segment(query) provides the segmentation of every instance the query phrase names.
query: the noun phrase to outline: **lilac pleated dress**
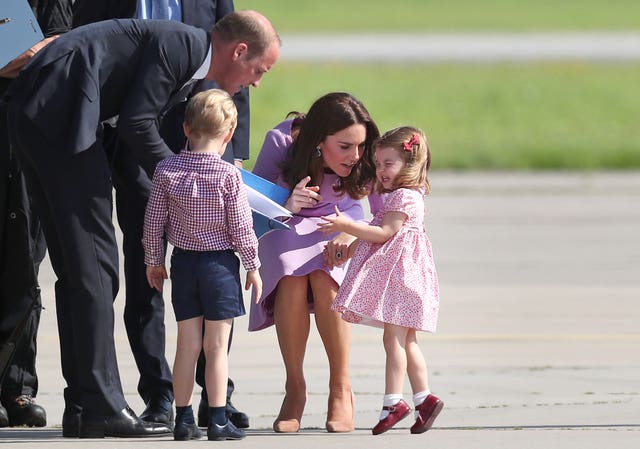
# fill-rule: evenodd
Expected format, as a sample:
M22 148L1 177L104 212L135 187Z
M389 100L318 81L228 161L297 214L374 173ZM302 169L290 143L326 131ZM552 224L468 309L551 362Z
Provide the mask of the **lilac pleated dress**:
M303 209L287 221L292 230L273 230L259 239L259 256L261 263L260 273L263 281L263 293L258 304L252 302L250 311L249 330L254 331L274 325L273 312L275 291L279 281L285 276L305 276L316 270L326 271L339 286L347 272L348 264L330 270L324 265L323 251L325 246L335 235L323 235L317 228L321 216L334 215L334 206L337 204L342 214L359 221L365 219L361 202L346 195L336 195L333 185L340 180L336 174L324 174L319 193L323 200L313 207ZM282 181L280 168L287 155L288 149L292 142L291 133L291 120L287 120L268 132L252 173L289 189ZM313 311L311 291L309 291L309 308ZM377 205L371 204L372 210Z

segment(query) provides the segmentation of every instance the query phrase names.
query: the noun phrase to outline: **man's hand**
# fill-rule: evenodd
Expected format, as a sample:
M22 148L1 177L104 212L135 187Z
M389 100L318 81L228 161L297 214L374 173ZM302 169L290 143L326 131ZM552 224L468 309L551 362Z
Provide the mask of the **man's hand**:
M0 77L9 78L16 78L21 70L35 55L39 51L51 42L60 36L56 35L44 39L35 44L30 48L15 58L6 65L0 69Z

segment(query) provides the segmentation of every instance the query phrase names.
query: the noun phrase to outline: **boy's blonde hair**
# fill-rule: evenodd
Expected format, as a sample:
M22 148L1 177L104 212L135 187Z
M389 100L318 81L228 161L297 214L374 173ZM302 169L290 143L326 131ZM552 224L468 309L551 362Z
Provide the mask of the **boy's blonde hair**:
M393 189L401 187L406 187L411 188L420 187L425 189L425 194L430 192L430 185L427 175L431 162L431 155L427 139L423 131L417 128L409 126L404 126L390 130L377 139L374 143L374 154L377 149L384 148L392 148L397 150L401 155L404 160L405 166L400 171L394 180ZM376 178L376 190L381 193L386 191Z
M185 123L194 137L204 137L217 138L225 134L231 129L235 129L237 122L237 110L231 96L225 91L218 89L210 89L197 94L190 99L185 110Z

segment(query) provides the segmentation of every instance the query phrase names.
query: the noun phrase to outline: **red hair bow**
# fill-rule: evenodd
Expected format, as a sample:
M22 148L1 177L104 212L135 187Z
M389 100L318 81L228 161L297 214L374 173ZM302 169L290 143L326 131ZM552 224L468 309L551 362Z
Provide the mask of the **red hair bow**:
M405 151L412 151L414 146L420 144L420 142L419 138L417 134L413 134L410 139L406 142L403 143L403 147Z

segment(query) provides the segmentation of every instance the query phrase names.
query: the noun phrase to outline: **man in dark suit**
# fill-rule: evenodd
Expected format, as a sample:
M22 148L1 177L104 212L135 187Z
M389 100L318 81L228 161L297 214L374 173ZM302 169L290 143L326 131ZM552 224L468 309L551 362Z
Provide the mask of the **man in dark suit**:
M38 269L47 251L40 223L32 210L23 174L9 143L5 108L0 104L0 343L4 344L16 334L17 340L13 341L13 355L0 361L0 369L4 375L0 384L0 426L19 426L42 427L46 425L46 410L35 402L38 390L38 379L36 368L37 333L39 325L42 300L38 283ZM57 35L68 30L71 26L72 0L29 0L29 4L46 38L17 57L0 70L0 97L2 97L19 71L29 59Z
M117 217L123 236L124 271L125 277L125 299L124 320L130 345L140 375L138 391L146 406L139 418L146 421L171 424L173 395L171 371L165 356L165 309L162 294L148 285L143 248L141 244L144 214L151 187L151 181L124 142L117 137L117 129L106 127L103 132L105 146L108 152L117 152L122 155L115 160L113 171ZM104 20L120 18L168 19L180 21L207 31L223 17L234 11L233 0L197 0L165 2L168 7L158 11L154 10L155 0L76 0L73 7L73 26L76 27ZM249 158L249 97L248 88L244 88L233 96L238 112L238 125L222 159L242 167L242 161ZM160 135L171 150L178 153L186 141L183 130L184 113L186 105L185 100L173 106L161 119ZM249 426L247 415L235 409L230 399L234 388L233 380L229 379L227 412L236 427L245 428ZM198 380L203 389L203 400L199 409L200 422L207 426L208 405L204 385L204 356L198 365ZM204 79L196 82L186 95L187 99L199 92L218 86L213 81Z
M276 31L265 17L253 11L231 13L217 23L209 35L202 30L179 23L167 21L112 20L84 26L67 33L38 53L16 80L8 93L9 136L17 148L30 191L41 219L56 277L56 299L63 374L67 383L62 435L84 437L157 435L171 431L167 426L142 422L127 406L119 378L113 336L114 313L112 303L118 291L118 265L117 246L111 218L111 156L116 162L122 155L105 152L100 134L104 120L117 121L118 133L149 177L158 161L173 154L160 136L157 120L174 104L183 99L193 80L205 78L216 81L220 87L232 94L247 86L256 86L278 58L280 41Z

